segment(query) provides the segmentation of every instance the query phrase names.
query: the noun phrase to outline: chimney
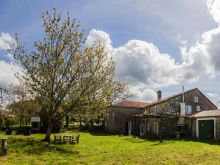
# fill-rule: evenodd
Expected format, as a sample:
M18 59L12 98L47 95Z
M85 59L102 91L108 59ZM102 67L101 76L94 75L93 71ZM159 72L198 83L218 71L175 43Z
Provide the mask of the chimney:
M158 101L161 100L162 94L162 92L160 90L158 91L157 92Z

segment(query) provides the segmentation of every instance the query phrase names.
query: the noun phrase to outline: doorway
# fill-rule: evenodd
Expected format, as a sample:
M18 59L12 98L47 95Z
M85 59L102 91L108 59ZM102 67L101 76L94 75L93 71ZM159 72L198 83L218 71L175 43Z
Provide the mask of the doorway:
M128 134L128 136L132 135L132 121L128 121L127 123L126 121L125 130L127 136Z
M209 139L214 139L214 120L200 120L198 121L199 133L199 138L202 139L206 140Z

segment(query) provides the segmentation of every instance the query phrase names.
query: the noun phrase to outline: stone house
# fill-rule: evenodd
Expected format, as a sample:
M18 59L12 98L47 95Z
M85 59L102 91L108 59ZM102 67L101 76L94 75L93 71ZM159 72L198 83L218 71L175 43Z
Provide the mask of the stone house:
M198 89L196 88L186 91L164 98L161 97L161 91L158 91L158 100L152 103L145 107L144 113L139 115L142 120L142 130L140 127L140 133L142 136L153 137L158 137L160 136L164 138L177 137L200 137L196 135L196 127L195 118L199 118L197 116L193 117L192 116L202 111L211 110L215 110L218 108Z
M133 101L126 100L122 100L121 102L115 104L109 108L108 108L106 116L105 125L105 130L110 133L114 134L118 134L131 135L131 130L135 131L134 128L133 129L130 127L135 127L132 124L133 116L136 115L140 114L144 112L144 106L145 108L148 104L149 103Z
M111 121L115 128L124 127L127 132L118 130L112 131L112 133L127 134L131 134L145 137L154 138L169 138L176 137L180 138L183 137L207 139L220 139L220 110L217 110L217 108L199 89L195 88L195 89L188 90L162 99L162 92L160 91L157 92L158 100L154 102L146 104L146 106L142 107L135 108L130 105L129 110L121 107L120 104L114 108L115 115L114 118L117 118L117 121L120 121L121 115L116 114L122 114L126 117L118 123ZM121 108L123 109L123 113L121 113ZM111 125L106 119L107 123Z

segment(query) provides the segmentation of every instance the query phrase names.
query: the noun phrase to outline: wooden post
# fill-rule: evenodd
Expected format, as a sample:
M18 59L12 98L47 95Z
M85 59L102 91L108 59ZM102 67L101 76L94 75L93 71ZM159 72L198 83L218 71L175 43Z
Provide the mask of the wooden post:
M70 127L69 126L69 117L70 116L66 115L66 128Z
M164 142L163 141L163 131L162 133L163 129L163 117L161 113L159 119L160 120L159 125L159 133L160 143Z
M7 138L1 138L2 144L2 155L6 155L7 153Z

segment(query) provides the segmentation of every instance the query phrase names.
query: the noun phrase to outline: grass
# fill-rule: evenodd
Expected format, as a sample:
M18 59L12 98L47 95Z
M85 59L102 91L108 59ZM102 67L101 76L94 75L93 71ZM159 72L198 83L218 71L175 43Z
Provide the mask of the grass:
M92 134L88 133L80 133L80 143L76 145L66 144L55 145L51 143L40 142L44 135L40 134L34 134L30 136L12 135L8 136L8 155L0 157L0 161L2 165L15 164L19 165L28 164L38 165L51 164L55 165L62 164L128 164L198 164L220 164L220 143L216 142L206 142L186 141L182 140L178 141L172 140L167 140L162 143L158 141L153 141L145 140L133 137L123 136L114 136L101 133ZM0 137L5 136L1 132Z

